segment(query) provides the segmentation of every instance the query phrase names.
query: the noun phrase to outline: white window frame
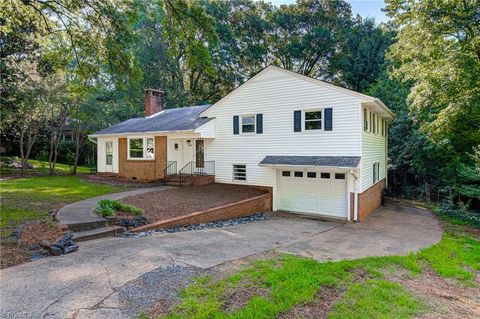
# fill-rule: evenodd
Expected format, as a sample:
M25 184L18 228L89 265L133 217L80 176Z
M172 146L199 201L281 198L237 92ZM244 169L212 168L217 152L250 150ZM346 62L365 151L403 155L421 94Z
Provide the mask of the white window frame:
M324 131L324 119L324 108L313 108L309 109L303 109L302 112L302 132L315 132ZM309 122L316 121L320 121L321 125L321 128L319 129L306 129L306 125L304 124L308 121ZM320 112L321 114L321 119L319 120L307 120L306 117L306 113L310 113L308 112Z
M113 141L109 140L107 141L105 141L105 165L108 166L113 166L113 151L114 145ZM110 164L106 163L108 162L108 155L111 155L112 163ZM110 148L111 154L108 153L108 149L107 145L110 144L111 146L111 150Z
M127 160L155 160L155 155L156 151L155 146L155 137L149 136L132 136L127 138ZM141 139L143 140L142 144L143 148L143 152L142 157L130 157L130 140L134 140L132 139ZM153 158L149 158L145 155L147 155L147 140L152 138L153 142Z
M373 179L372 184L374 184L380 181L380 163L378 162L374 162L372 168L372 175Z
M256 123L256 114L247 114L243 115L240 115L239 118L239 128L240 134L245 134L247 135L256 134L256 128L257 130ZM253 117L253 127L253 132L244 132L243 129L243 119L249 117ZM252 125L252 124L244 124L247 125Z
M236 164L232 164L232 180L236 182L247 182L247 164L234 163ZM235 169L236 166L242 166L246 167L243 169L245 170L244 175L244 179L238 179L238 174Z

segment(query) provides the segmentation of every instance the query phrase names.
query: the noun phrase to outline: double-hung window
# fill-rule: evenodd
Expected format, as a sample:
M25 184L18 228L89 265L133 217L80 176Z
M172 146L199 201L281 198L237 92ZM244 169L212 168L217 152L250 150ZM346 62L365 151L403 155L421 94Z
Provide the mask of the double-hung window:
M241 121L242 133L255 133L255 128L256 116L254 115L243 115L245 116L241 116Z
M305 130L315 130L322 129L322 111L320 110L317 110L313 111L306 111L304 112L305 116L305 122L304 120L305 126Z
M112 165L113 161L113 142L109 141L105 144L106 161L106 165Z
M363 117L364 131L368 131L368 112L366 108L364 108L363 113Z
M155 158L155 153L154 138L146 137L142 138L128 138L128 159L146 159L150 160Z

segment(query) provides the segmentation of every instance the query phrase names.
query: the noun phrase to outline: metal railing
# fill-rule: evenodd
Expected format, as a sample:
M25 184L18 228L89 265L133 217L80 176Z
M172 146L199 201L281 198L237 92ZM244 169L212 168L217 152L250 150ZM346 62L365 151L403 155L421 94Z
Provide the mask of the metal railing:
M164 170L164 178L166 178L168 176L176 175L177 173L177 161L170 161L167 163L167 167Z
M199 166L196 165L196 161L192 161L188 163L179 171L180 179L180 186L181 186L186 183L187 179L193 177L193 175L215 175L215 162L213 161L203 161L203 165Z

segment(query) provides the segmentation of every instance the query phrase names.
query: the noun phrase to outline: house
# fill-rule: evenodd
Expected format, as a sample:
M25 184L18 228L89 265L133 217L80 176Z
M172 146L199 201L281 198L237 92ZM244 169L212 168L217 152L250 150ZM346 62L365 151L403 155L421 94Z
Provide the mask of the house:
M273 209L312 214L338 219L359 221L365 218L381 204L382 192L386 185L387 124L394 114L378 99L273 66L269 66L214 104L174 109L163 109L163 91L145 90L145 117L131 119L95 133L90 138L96 138L98 146L98 173L112 174L129 179L147 180L168 179L179 174L192 177L210 176L216 182L268 187L273 193Z

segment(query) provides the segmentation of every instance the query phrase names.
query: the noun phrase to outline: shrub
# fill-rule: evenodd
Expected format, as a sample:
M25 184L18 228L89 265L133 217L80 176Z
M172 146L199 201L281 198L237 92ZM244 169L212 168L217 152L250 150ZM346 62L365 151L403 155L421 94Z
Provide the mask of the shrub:
M460 205L456 206L448 202L443 202L438 205L435 212L439 215L449 220L454 223L459 224L468 225L476 228L480 228L480 213L471 211L469 211L465 205Z
M116 200L112 200L104 199L105 200L100 200L97 204L95 211L103 217L113 216L117 212L128 213L134 215L141 215L143 212L143 210L139 208L122 203Z

